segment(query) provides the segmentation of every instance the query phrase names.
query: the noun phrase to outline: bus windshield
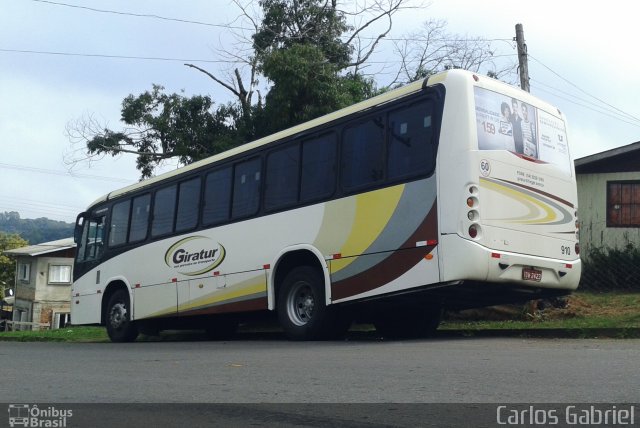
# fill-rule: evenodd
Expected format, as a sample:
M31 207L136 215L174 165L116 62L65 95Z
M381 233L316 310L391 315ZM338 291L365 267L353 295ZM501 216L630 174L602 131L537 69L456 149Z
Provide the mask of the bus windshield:
M479 150L507 150L518 155L534 159L557 166L567 175L571 175L571 165L568 147L566 129L563 119L515 98L475 86L475 103L478 144Z

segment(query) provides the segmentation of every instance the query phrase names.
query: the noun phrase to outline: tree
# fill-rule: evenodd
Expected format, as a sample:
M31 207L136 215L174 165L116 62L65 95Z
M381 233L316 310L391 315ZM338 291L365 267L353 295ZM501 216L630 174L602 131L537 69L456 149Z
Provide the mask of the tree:
M209 96L186 97L178 94L164 94L162 86L154 85L152 90L137 96L130 95L123 101L121 119L126 126L123 130L115 131L103 126L91 115L68 125L67 134L76 149L66 159L72 165L82 158L89 161L125 153L135 154L142 178L153 176L154 169L166 159L177 158L183 165L356 102L370 96L374 90L374 82L359 73L359 68L365 63L380 41L391 30L392 16L405 7L406 0L373 0L352 10L340 9L337 0L262 0L258 3L261 10L258 16L239 0L233 0L241 13L240 17L254 29L253 36L239 36L250 50L237 49L225 52L239 64L225 79L193 64L184 64L201 72L233 94L233 101L216 107ZM363 30L385 19L387 24L369 43L360 43ZM258 77L265 77L271 85L264 103L258 89ZM360 25L346 25L349 16L358 17Z
M155 168L169 157L186 164L347 106L378 93L374 79L362 73L372 55L391 30L395 14L402 10L419 6L409 6L409 0L373 0L342 4L335 0L260 0L256 11L251 1L243 5L242 0L232 0L240 11L241 28L250 28L250 36L245 32L235 33L238 45L223 51L228 60L237 65L221 76L191 63L185 65L201 72L232 95L232 101L216 105L209 96L186 97L179 94L164 94L162 86L154 85L152 90L137 96L130 95L123 101L121 119L126 128L117 132L99 124L91 115L67 126L67 133L73 144L80 149L66 159L73 165L78 161L77 153L89 161L109 155L114 156L127 153L137 155L137 166L143 178L152 176ZM494 58L490 46L462 39L453 43L446 42L443 22L431 21L426 24L425 38L420 35L410 35L411 41L396 43L396 52L401 59L394 84L411 81L447 67L477 68ZM431 40L431 32L440 37L436 43ZM259 88L267 83L264 97Z
M86 143L86 151L94 156L109 155L114 156L123 153L132 153L137 155L137 167L141 172L143 178L152 176L155 166L166 159L176 158L184 165L228 149L239 144L242 132L235 126L239 112L233 105L225 105L215 108L212 99L207 96L196 96L188 97L178 94L165 94L163 86L153 85L153 89L136 96L130 95L123 100L121 112L121 120L127 127L119 132L104 128L91 117L82 119L67 127L67 135L77 142Z
M359 32L354 27L347 25L346 12L339 9L336 1L301 0L297 1L277 0L261 0L260 4L265 12L260 28L253 36L253 44L259 70L273 84L267 94L264 114L266 121L264 128L268 132L274 132L320 116L370 97L374 92L374 82L357 72L356 68L367 59L361 58L351 59L355 50L353 35L346 40L342 40L342 35ZM400 8L403 2L397 0L384 3L377 2L378 12L375 19L384 14L391 15ZM388 28L379 38L388 33Z
M451 34L446 31L446 21L431 19L422 24L422 30L410 34L403 40L394 42L394 47L396 54L400 59L400 66L393 83L400 85L417 80L447 69L458 68L486 74L495 78L501 78L513 71L517 65L515 61L510 62L497 61L496 50L492 43L480 38L469 37L468 35Z
M9 234L4 232L0 232L0 297L4 298L4 290L7 288L12 288L15 283L15 260L3 253L5 251L27 246L28 242L16 234Z

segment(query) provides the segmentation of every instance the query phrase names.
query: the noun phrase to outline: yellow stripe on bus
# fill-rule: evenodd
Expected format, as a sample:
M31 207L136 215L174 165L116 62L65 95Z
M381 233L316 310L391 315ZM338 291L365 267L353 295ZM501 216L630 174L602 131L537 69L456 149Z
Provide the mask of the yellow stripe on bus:
M402 195L405 185L399 185L359 195L356 198L356 206L355 217L353 221L351 231L346 241L339 252L344 258L331 261L331 271L334 273L344 268L353 262L357 258L349 256L356 256L364 253L367 248L375 241L385 228L394 213Z
M209 306L229 300L260 293L266 293L266 284L264 274L263 272L262 274L226 288L181 305L178 308L179 311L183 311L205 306Z
M501 220L508 221L512 223L529 224L542 224L553 221L557 218L557 215L553 208L539 199L511 188L485 179L481 179L481 186L491 189L506 196L519 201L529 209L529 213L527 215L515 218L499 219ZM542 210L546 215L540 219L539 210L535 210L536 207Z

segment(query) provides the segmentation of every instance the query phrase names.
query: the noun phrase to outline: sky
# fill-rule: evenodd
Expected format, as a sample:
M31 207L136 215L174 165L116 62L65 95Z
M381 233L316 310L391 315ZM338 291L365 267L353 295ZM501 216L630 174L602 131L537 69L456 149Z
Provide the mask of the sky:
M73 145L65 129L80 118L91 117L117 131L122 125L119 121L122 100L129 94L139 94L160 83L169 92L183 91L184 95L209 94L218 104L231 101L230 94L203 74L182 65L188 61L219 75L229 73L231 65L223 51L239 52L240 47L226 24L240 25L238 8L228 0L190 0L186 1L150 0L126 1L70 0L58 2L39 0L0 0L0 212L18 211L23 219L43 217L69 222L101 195L139 180L133 155L69 164L79 146ZM628 1L610 0L605 7L585 7L583 2L541 0L530 2L493 0L481 3L468 0L433 0L417 8L397 14L389 38L401 39L416 31L429 19L446 20L448 33L491 40L497 54L506 61L516 61L515 24L522 23L528 50L532 93L558 107L567 116L572 157L578 158L640 141L640 85L634 80L640 76L640 60L637 56L636 16L628 11ZM382 42L372 62L387 65L369 69L382 85L393 67L392 41ZM168 162L159 172L177 168L176 163ZM91 8L122 13L103 13ZM258 5L245 0L249 7Z

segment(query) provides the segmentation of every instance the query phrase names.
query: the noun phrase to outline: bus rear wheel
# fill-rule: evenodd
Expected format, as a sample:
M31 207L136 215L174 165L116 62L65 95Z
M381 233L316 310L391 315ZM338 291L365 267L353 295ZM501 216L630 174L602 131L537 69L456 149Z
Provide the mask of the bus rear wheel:
M277 309L279 322L289 340L324 340L339 337L345 333L349 325L340 317L336 308L328 307L325 303L324 281L320 271L310 266L303 266L292 269L286 276L279 290L277 300Z
M131 307L129 295L125 290L121 289L115 292L108 301L105 322L108 335L112 342L130 342L135 340L139 333L134 321L131 320Z

